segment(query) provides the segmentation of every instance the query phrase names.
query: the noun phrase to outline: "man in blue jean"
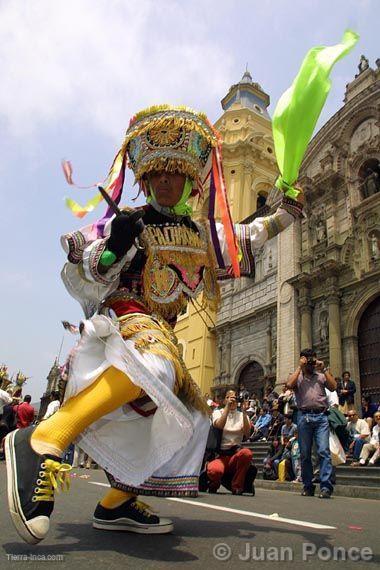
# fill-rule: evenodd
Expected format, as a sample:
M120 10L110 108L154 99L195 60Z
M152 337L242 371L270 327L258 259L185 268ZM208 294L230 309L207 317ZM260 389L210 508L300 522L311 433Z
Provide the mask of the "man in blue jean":
M321 361L316 360L315 352L311 349L303 349L300 354L299 366L289 378L287 387L294 390L299 411L298 420L298 438L301 455L302 479L304 486L302 496L314 496L315 486L312 482L313 475L312 456L312 447L314 441L320 464L320 498L330 498L333 490L332 477L332 466L329 445L328 403L325 389L326 387L331 391L335 391L337 386L335 379Z

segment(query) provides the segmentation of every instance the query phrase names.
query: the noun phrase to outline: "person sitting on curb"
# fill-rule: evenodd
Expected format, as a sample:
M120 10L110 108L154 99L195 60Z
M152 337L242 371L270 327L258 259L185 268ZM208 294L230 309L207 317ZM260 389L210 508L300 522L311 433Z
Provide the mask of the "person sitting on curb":
M268 436L268 440L279 435L284 422L284 417L279 411L279 404L275 401L273 404L271 414L271 420L269 425Z
M368 424L370 429L373 427L373 418L374 414L378 411L380 411L380 408L378 404L374 403L371 402L371 400L370 396L363 395L361 401L361 414L362 418L366 420Z
M350 410L347 415L348 421L347 428L350 435L351 441L349 445L349 449L352 453L354 462L358 462L364 444L369 442L370 433L370 429L367 423L364 419L359 418L356 410Z
M291 450L290 455L291 453L291 462L293 473L295 478L294 481L297 482L302 482L301 460L300 449L298 441L298 432L296 424L295 429L293 435L290 439Z
M284 445L284 439L285 437L290 438L294 437L297 429L296 423L295 425L292 420L293 416L291 413L284 415L285 422L282 427L281 430L281 441Z
M254 431L250 438L251 443L252 442L261 440L265 441L268 435L269 427L272 417L266 405L262 405L264 406L259 410L259 415L254 425Z
M271 443L268 449L267 454L263 462L264 467L263 474L263 479L276 480L278 477L278 465L281 460L283 454L284 448L283 444L278 437L275 437Z
M360 456L359 462L352 463L352 466L364 466L366 463L370 455L372 455L371 459L369 460L368 465L373 466L380 458L380 412L376 412L374 416L375 425L372 430L372 434L371 438L369 442L364 444L361 451Z

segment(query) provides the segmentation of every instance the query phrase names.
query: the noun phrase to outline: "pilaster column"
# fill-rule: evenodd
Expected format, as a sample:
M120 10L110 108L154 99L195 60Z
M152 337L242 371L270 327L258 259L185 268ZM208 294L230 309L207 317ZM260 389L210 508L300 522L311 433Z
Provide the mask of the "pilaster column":
M252 183L253 167L251 163L245 163L243 168L244 178L243 194L241 198L240 213L240 218L244 218L250 215L255 208L252 205Z
M307 348L311 348L313 343L312 338L312 319L313 305L310 299L310 288L305 286L300 289L300 294L298 302L301 318L301 333L300 337L301 343L301 349Z
M219 333L218 344L218 354L219 366L218 373L220 377L222 374L225 370L224 349L224 332Z
M226 331L225 336L225 364L224 368L228 378L230 378L231 370L231 330L229 327Z
M299 353L300 349L299 340L299 315L297 303L297 291L287 282L299 273L299 268L298 261L300 257L300 233L299 222L297 221L278 235L278 271L277 278L278 286L277 309L277 364L276 368L277 382L281 382L288 377L289 373L294 370L299 360Z
M330 360L329 364L333 375L339 377L342 373L342 352L341 333L340 310L340 298L339 291L336 285L336 279L335 277L328 290L328 301L329 323L329 354Z
M217 350L216 359L215 372L216 376L220 376L220 375L222 371L222 342L220 337L220 335L218 339Z
M270 313L268 316L266 332L266 361L268 370L272 369L271 368L272 352L272 316Z

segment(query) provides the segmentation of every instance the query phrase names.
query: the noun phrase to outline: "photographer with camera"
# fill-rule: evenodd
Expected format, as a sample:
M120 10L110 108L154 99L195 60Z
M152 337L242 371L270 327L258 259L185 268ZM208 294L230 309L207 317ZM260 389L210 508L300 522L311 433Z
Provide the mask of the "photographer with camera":
M312 452L313 442L315 444L320 463L320 498L330 498L333 491L332 476L332 466L330 454L329 443L328 403L325 388L331 391L335 391L337 386L335 379L321 361L316 360L315 352L311 349L301 350L299 365L295 371L288 379L287 387L294 390L299 410L298 429L298 436L301 454L302 478L304 486L302 496L314 496L315 486L312 482L313 475L312 458Z
M212 417L212 421L215 428L222 430L220 450L217 458L209 463L207 467L207 475L210 482L209 487L209 493L216 493L225 474L229 474L233 477L231 485L233 494L239 495L243 494L246 475L251 463L252 457L252 453L249 449L240 447L244 437L248 439L251 429L251 424L246 411L249 405L248 400L243 400L240 404L240 410L238 407L237 393L233 390L228 390L225 397L225 405L223 409L214 411Z

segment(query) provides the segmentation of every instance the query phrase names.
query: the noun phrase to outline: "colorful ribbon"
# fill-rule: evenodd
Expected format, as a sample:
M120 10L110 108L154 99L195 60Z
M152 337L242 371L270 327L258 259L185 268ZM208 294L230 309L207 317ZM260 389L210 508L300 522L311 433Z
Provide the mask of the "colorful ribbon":
M300 190L294 187L304 155L331 87L329 76L334 64L348 53L355 45L359 38L358 34L348 29L344 34L341 43L333 46L312 48L307 54L302 64L299 72L290 88L283 94L277 104L272 121L273 136L278 166L281 174L276 182L276 187L284 191L285 195L296 200Z
M212 156L212 183L215 187L215 193L225 233L226 242L234 277L240 277L240 269L238 257L238 250L237 241L229 208L222 166L221 146L219 145L213 149ZM210 194L209 217L213 206L211 203L211 196Z
M126 163L125 149L121 148L115 158L111 167L107 178L104 184L104 188L110 195L116 204L120 203L125 175L125 161ZM82 205L70 198L65 198L65 202L75 217L82 218L94 210L103 199L102 194L98 193ZM96 187L98 183L87 186L79 186L74 183L73 178L73 170L70 161L62 160L62 166L65 177L68 184L81 189L86 189ZM104 216L94 224L98 237L103 234L104 227L108 219L113 215L113 211L108 207Z

